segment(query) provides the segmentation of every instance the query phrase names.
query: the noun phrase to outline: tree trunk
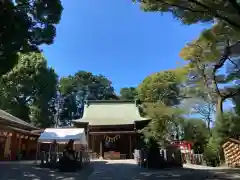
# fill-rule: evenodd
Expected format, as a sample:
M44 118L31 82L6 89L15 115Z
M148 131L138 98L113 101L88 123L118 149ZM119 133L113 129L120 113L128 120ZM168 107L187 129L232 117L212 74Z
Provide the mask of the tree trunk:
M213 111L212 110L212 104L213 103L208 103L208 113L206 118L207 120L207 127L210 133L211 129L211 128L210 125L211 127L212 117L211 116ZM209 94L208 96L210 96ZM212 100L210 101L212 102Z
M209 115L207 118L207 128L210 132L211 128L211 126L210 128L211 124L211 117Z
M219 96L217 100L216 109L216 119L217 119L221 118L222 120L223 116L223 103L224 99L223 98Z

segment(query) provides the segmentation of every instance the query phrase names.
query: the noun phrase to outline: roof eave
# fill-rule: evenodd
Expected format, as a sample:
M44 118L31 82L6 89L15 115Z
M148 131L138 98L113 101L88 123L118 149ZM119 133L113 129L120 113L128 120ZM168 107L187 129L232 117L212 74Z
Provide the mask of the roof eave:
M135 122L148 121L152 120L150 119L152 118L143 118L139 120L135 120Z
M82 120L74 120L73 122L77 124L85 124L91 126L124 126L133 125L138 122L150 121L149 120L151 119L143 119L141 120L134 121L127 123L119 123L113 124L115 123L111 124L103 124L105 123L101 124L93 124L90 122L89 122Z
M87 124L90 123L86 121L82 121L80 118L80 120L78 119L76 120L72 120L73 123L78 123Z
M19 126L19 125L26 128L35 129L37 130L38 128L20 119L5 111L4 110L0 109L0 111L3 115L0 116L0 120L1 118L2 120L7 122L7 124L10 123L13 125L15 125Z
M125 126L134 125L134 123L125 123L119 124L121 123L117 124L90 124L89 122L89 126L117 126L115 127L120 126Z
M22 123L12 121L5 118L0 117L0 119L4 120L1 122L0 120L0 124L4 124L9 125L16 127L20 127L24 129L24 128L27 129L34 130L38 130L39 128L29 125L21 124Z

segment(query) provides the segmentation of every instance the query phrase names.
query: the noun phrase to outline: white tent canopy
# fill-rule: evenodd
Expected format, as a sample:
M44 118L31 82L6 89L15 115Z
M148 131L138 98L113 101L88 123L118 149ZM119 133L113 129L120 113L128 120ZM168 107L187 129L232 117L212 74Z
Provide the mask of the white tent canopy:
M67 143L70 139L74 140L75 145L76 144L80 144L85 145L87 144L86 135L85 137L85 132L84 128L46 128L42 134L41 132L40 138L39 136L38 142L43 143L51 143L55 140L59 143Z

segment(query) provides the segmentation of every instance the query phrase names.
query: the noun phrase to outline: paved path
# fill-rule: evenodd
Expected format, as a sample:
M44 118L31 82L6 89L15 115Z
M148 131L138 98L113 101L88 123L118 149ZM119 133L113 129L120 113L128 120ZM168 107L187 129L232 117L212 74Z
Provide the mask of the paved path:
M105 180L109 179L118 180L158 180L156 179L165 180L183 180L187 179L194 180L208 180L229 179L240 179L240 170L234 170L219 168L207 168L203 166L189 165L183 168L159 170L150 170L142 168L137 167L133 161L129 160L130 161L124 160L125 161L118 160L120 161L96 161L94 164L94 172L90 175L89 180Z
M217 180L240 179L240 170L236 169L229 169L209 168L198 166L187 166L187 168L178 169L160 170L156 171L152 170L143 169L136 166L133 161L129 160L120 160L118 161L94 161L91 166L84 171L81 171L77 173L61 173L56 171L43 168L40 168L29 163L18 163L2 164L0 161L0 180L79 180L132 180L183 180L187 179L194 180Z

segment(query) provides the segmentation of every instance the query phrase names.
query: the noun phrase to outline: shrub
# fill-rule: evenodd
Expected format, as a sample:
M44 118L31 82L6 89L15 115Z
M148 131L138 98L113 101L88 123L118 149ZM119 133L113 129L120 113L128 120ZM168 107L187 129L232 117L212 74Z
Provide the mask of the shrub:
M205 160L207 165L210 166L211 166L215 167L220 165L219 152L220 146L219 148L219 143L218 143L216 138L212 137L211 137L204 150L204 160Z

